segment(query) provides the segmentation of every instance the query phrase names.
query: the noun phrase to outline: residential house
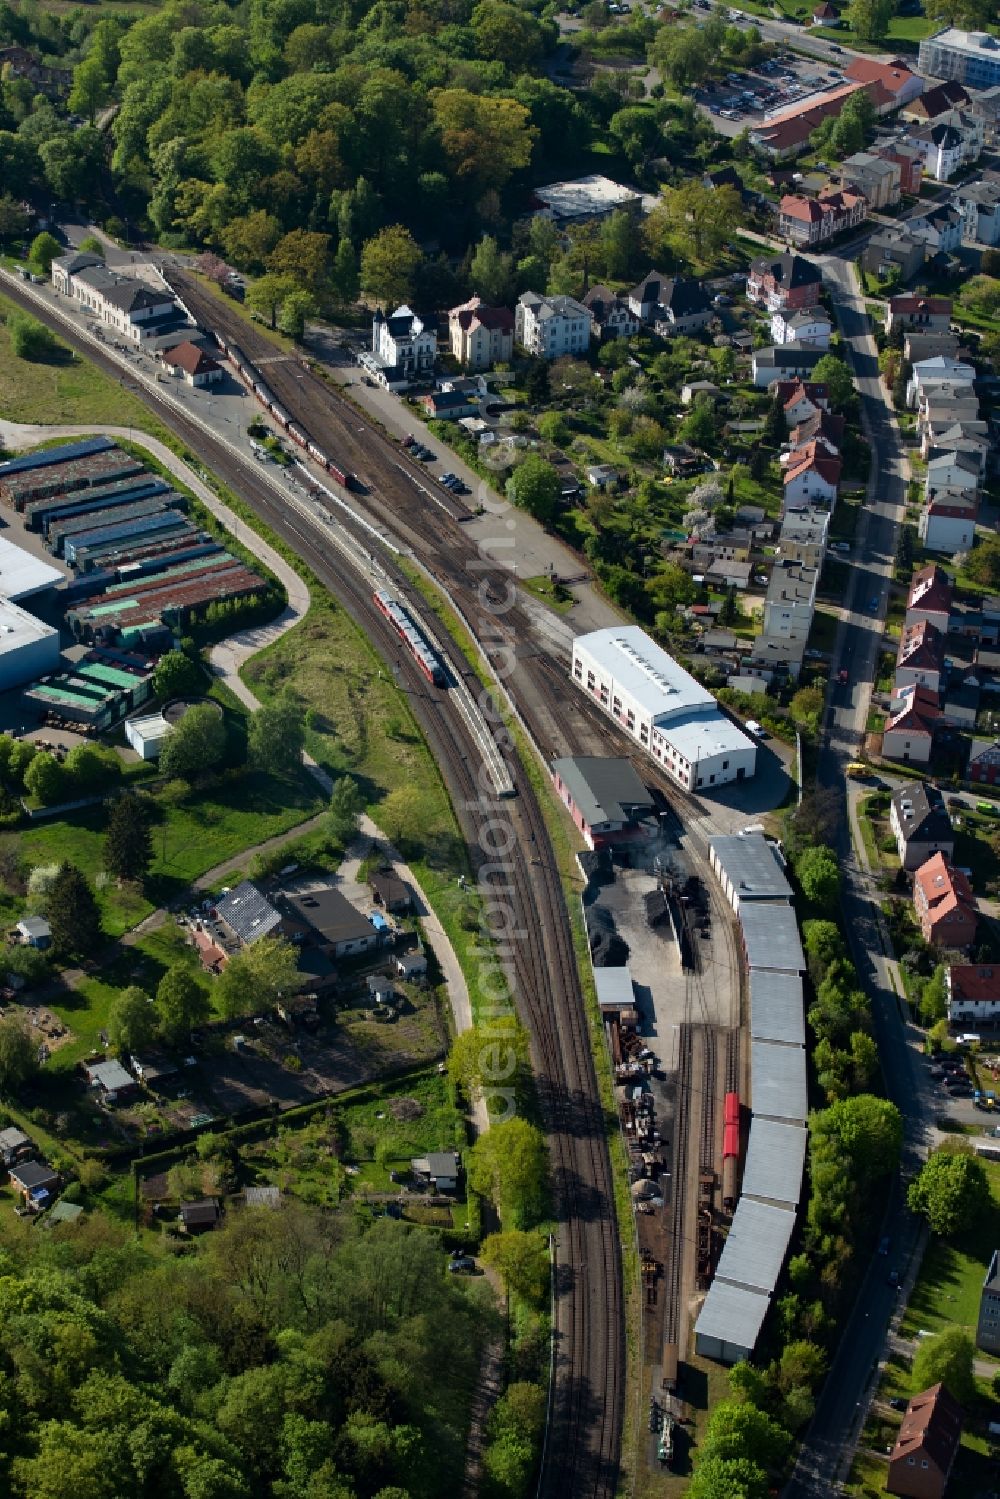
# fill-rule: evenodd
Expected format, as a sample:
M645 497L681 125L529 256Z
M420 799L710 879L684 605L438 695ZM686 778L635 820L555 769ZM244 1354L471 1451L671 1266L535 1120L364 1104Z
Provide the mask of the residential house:
M766 347L754 350L752 356L752 381L758 388L766 389L773 381L794 378L808 378L817 364L824 357L823 350L804 344L785 344Z
M786 195L782 197L779 209L779 235L792 243L804 247L812 247L826 242L840 234L854 228L867 217L868 203L863 195L844 189L825 192L814 199L798 195Z
M940 693L944 668L944 646L945 636L932 624L922 620L910 625L904 625L900 636L895 677L896 690L908 685L924 685Z
M218 1226L222 1216L221 1204L214 1197L191 1202L181 1202L179 1206L179 1216L184 1231L190 1235L195 1235L213 1230Z
M438 1192L453 1192L457 1189L460 1167L459 1155L453 1151L429 1152L426 1157L411 1159L411 1170L416 1177L431 1186Z
M796 380L776 381L769 388L769 394L782 401L786 424L791 431L820 412L829 410L828 387L821 382Z
M982 420L970 421L957 421L924 424L921 434L920 454L925 461L934 453L949 451L962 452L977 457L980 463L981 472L985 473L990 446L988 423Z
M930 385L967 386L971 389L975 379L975 371L972 365L942 356L937 356L913 365L907 388L906 398L908 407L916 408L922 387Z
M599 285L590 289L582 298L582 303L590 312L593 319L592 330L602 342L617 337L628 337L637 333L641 325L640 320L631 309L626 299L619 296L606 286Z
M984 1280L981 1292L975 1343L977 1348L994 1356L1000 1355L1000 1250L994 1250ZM996 999L988 1018L994 1023L1000 1006L1000 971L996 980L991 976L994 970L990 969L990 986Z
M470 300L449 310L448 321L450 352L462 367L474 371L491 370L496 364L508 364L513 357L514 315L508 308L487 306L479 296L473 296Z
M282 935L282 915L275 905L250 880L243 880L216 902L216 916L228 939L237 947L248 946L266 936Z
M373 318L371 352L361 357L362 361L378 381L389 389L404 390L414 385L429 383L432 379L437 352L436 328L418 316L404 303L388 316L378 308Z
M135 1076L148 1087L162 1086L165 1081L176 1077L179 1071L179 1065L161 1053L148 1053L143 1056L133 1055L130 1060L130 1067Z
M865 196L870 211L878 211L898 204L901 197L901 168L899 162L862 150L848 157L841 163L838 175L844 186L853 192Z
M118 1060L111 1059L102 1062L84 1064L84 1069L91 1087L95 1088L105 1101L113 1103L123 1096L128 1096L136 1091L137 1081Z
M777 346L790 343L804 344L824 350L829 349L833 328L829 315L820 308L791 310L779 309L772 314L770 325L771 336Z
M953 303L950 298L910 294L901 294L889 297L886 304L885 331L891 333L900 326L905 330L919 330L929 332L949 331Z
M966 876L948 863L943 853L937 852L915 871L913 895L915 912L924 940L932 945L949 949L963 949L973 945L978 921L978 912L974 894Z
M960 186L955 190L955 202L962 215L965 237L975 243L985 247L1000 247L1000 181L993 180L987 181L981 180Z
M946 421L952 423L979 420L979 400L973 384L959 385L954 383L931 381L921 387L917 401L917 438L920 443L925 429L942 426Z
M681 387L680 399L682 406L688 406L697 401L699 397L703 397L715 403L721 395L719 387L709 380L693 380L687 382Z
M927 258L931 259L936 255L953 255L961 249L964 222L961 212L951 204L940 204L924 215L908 219L908 228L911 233L924 240Z
M811 24L818 27L836 27L840 25L839 13L829 0L822 0L812 11Z
M43 951L48 949L51 945L51 929L49 921L45 917L37 916L29 916L21 919L17 922L15 929L17 939L21 945L33 947Z
M783 475L783 508L810 503L828 504L832 511L836 503L842 469L842 461L839 456L831 452L821 440L814 439L788 453Z
M752 261L747 279L746 294L750 301L764 306L772 312L778 309L797 310L814 306L819 302L822 287L821 276L815 265L796 254L790 253L771 258L763 258Z
M928 89L915 99L906 103L900 110L900 120L922 125L936 122L942 117L950 114L953 110L970 104L970 95L957 80L945 80Z
M553 360L566 355L585 355L589 349L593 319L590 310L571 297L563 296L544 297L529 291L522 294L515 310L515 338L518 345L530 354L548 360Z
M868 87L879 114L903 109L922 94L926 87L925 79L911 70L905 62L898 58L883 63L871 58L854 55L844 70L844 77ZM872 91L877 90L877 96Z
M427 969L427 960L426 955L421 949L396 954L395 963L397 976L405 982L419 982L426 977Z
M709 189L731 188L739 194L741 200L745 202L752 198L753 194L748 193L743 181L733 165L721 168L707 171L702 176L702 185Z
M185 383L195 388L204 388L221 382L223 378L223 371L219 363L201 348L189 340L184 340L163 353L162 360L165 366L180 376Z
M943 28L921 40L919 48L919 68L922 73L939 79L955 80L969 88L988 89L1000 84L1000 39L981 31L972 31L953 26Z
M983 121L987 143L994 147L1000 139L1000 83L989 89L977 90L969 104L970 111Z
M825 119L839 114L846 100L865 86L853 80L817 93L811 94L791 105L768 114L760 123L750 128L749 135L751 145L759 152L775 162L791 159L806 149L812 133Z
M479 400L468 391L442 388L421 395L417 400L429 418L441 420L459 420L477 415L479 411Z
M773 569L766 593L763 617L763 634L776 638L807 639L813 618L820 570L781 559Z
M778 554L781 560L816 569L821 569L826 553L831 512L825 509L807 506L787 509L782 518L778 541Z
M652 327L657 336L669 337L675 334L698 332L708 326L714 315L709 295L701 283L684 278L660 278L656 272L650 272L646 279L628 293L628 305L633 314Z
M665 446L663 453L663 459L666 470L675 477L686 478L692 477L711 467L711 462L704 455L684 442Z
M896 841L897 853L903 868L912 871L922 867L934 854L944 854L949 860L954 856L955 835L941 792L934 784L922 781L913 781L892 792L889 816L890 829ZM915 692L928 690L916 688L908 690Z
M925 174L940 182L947 182L965 165L977 159L982 147L982 140L976 145L974 132L969 132L960 125L940 122L912 131L908 137L909 142L922 153Z
M384 1006L390 1006L394 1003L396 995L392 980L384 974L368 975L366 980L369 1002L373 1007Z
M846 420L843 416L820 409L795 425L790 432L791 449L798 449L813 441L819 442L830 454L839 454L843 444Z
M339 888L318 883L305 889L282 893L279 898L287 934L294 940L312 939L336 958L353 957L370 951L380 944L379 935L371 921L355 908Z
M909 763L927 765L930 759L937 727L943 717L938 692L922 686L907 686L893 694L882 738L882 754L884 758Z
M977 457L958 451L945 451L930 458L927 464L925 483L925 497L932 500L937 494L946 490L976 492L979 487L981 474L980 465Z
M596 464L589 466L586 470L587 482L591 487L600 491L607 491L617 489L622 481L621 471L612 464Z
M10 1185L26 1205L36 1210L43 1208L57 1189L60 1181L59 1174L44 1160L29 1159L21 1161L9 1167L9 1177Z
M877 143L869 149L872 154L895 163L900 168L900 187L902 195L914 198L919 196L923 173L923 156L918 150L907 143L904 137L897 137L887 141Z
M1000 783L1000 740L989 741L975 741L971 749L967 769L968 779L976 783L993 785Z
M942 1384L938 1384L910 1399L889 1458L886 1492L912 1499L943 1499L960 1443L962 1420L961 1408Z
M749 586L754 565L749 562L742 562L722 557L716 557L705 571L705 584L710 588L746 590Z
M943 635L948 634L953 600L953 589L951 577L937 564L932 562L914 573L907 598L905 625L910 626L922 622L930 623Z
M70 90L73 77L71 69L55 67L42 61L40 55L22 45L14 44L0 48L0 76L12 80L25 79L32 85L35 92L43 94L52 99L58 98Z
M552 777L556 790L589 848L594 849L634 838L655 810L653 800L630 761L624 758L577 756L554 759L551 764Z
M954 674L950 677L943 704L942 721L951 726L970 733L974 731L978 716L981 692L977 675L971 671L964 677Z
M924 264L925 248L923 240L912 234L905 225L890 225L880 229L870 236L861 257L863 268L870 274L884 280L896 274L904 283L910 281Z
M368 876L368 883L374 902L384 910L394 914L402 914L408 912L412 905L412 897L408 886L389 864L383 864Z
M808 635L780 636L764 632L754 638L749 656L743 666L743 673L761 678L767 682L798 678L801 668Z
M918 519L918 534L925 549L954 557L957 553L969 551L974 543L978 512L978 500L972 491L959 492L945 491L926 504Z
M946 331L926 332L911 331L904 334L903 356L911 365L936 356L955 358L959 356L960 350L959 334L950 330Z
M33 1144L29 1137L16 1127L11 1126L0 1130L0 1162L5 1167L9 1168L33 1149Z
M956 1031L985 1022L991 1029L1000 1016L1000 966L968 964L948 966L945 974L948 993L948 1022Z

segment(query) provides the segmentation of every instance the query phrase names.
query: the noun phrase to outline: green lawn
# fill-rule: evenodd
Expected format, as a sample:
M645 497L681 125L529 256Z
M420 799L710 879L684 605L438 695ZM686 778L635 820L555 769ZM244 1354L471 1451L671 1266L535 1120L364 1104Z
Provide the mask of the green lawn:
M153 799L153 862L144 897L102 880L105 813L100 805L29 827L19 838L22 860L29 868L69 860L96 882L108 936L120 936L157 906L173 898L208 869L273 836L292 828L322 808L323 798L312 778L304 772L294 778L278 777L258 771L230 771L214 785L187 791L178 783L166 786Z
M572 595L563 585L555 584L546 574L519 580L522 587L545 603L556 612L562 614L567 613L573 606L574 600Z
M921 1330L938 1332L949 1326L958 1325L974 1335L977 1320L980 1292L990 1258L1000 1242L1000 1163L983 1161L993 1193L992 1207L962 1236L961 1246L932 1238L902 1323L902 1336L912 1338Z
M167 433L139 400L118 382L103 375L91 364L74 354L63 344L64 357L58 361L40 363L23 360L14 355L5 319L21 309L0 294L0 411L8 421L44 424L131 424L166 439Z

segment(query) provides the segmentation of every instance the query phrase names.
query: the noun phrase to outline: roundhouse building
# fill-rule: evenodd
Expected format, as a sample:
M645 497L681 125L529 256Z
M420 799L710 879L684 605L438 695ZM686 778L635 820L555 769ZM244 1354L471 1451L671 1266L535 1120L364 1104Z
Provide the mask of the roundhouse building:
M685 789L707 788L750 778L756 770L756 744L721 712L713 696L637 626L620 626L592 632L574 639L571 671L574 680Z

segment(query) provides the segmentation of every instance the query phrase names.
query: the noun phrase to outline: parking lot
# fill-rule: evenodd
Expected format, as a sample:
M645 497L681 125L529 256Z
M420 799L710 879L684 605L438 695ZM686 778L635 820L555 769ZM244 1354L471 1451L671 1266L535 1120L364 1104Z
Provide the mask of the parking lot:
M710 115L717 130L733 137L749 126L759 123L764 117L797 103L809 95L837 86L845 80L841 67L825 66L820 60L803 58L783 53L751 70L731 73L717 83L707 85L695 92L695 99L702 110Z

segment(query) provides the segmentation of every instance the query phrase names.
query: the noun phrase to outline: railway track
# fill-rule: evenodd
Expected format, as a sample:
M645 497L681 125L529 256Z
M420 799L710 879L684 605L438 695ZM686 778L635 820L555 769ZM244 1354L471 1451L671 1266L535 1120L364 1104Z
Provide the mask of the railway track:
M270 527L304 559L388 659L397 662L414 711L448 785L482 890L512 907L513 926L524 938L508 945L517 1004L532 1041L532 1058L550 1155L557 1218L554 1377L549 1427L539 1493L546 1497L571 1493L577 1499L613 1499L617 1486L622 1415L624 1347L621 1264L605 1125L596 1082L587 1021L560 879L541 810L515 753L509 755L521 795L502 806L511 834L503 862L495 856L489 829L499 810L486 804L476 772L478 745L449 705L449 693L428 683L372 600L370 584L272 488L265 475L165 400L143 389L142 398L224 482L238 492ZM5 283L5 294L47 322L113 379L122 379L119 364L32 297ZM427 608L396 567L384 568L419 620ZM449 668L458 680L473 677L462 655L447 639L443 644ZM386 443L378 472L399 461L397 453ZM371 482L371 453L366 463L349 462ZM268 365L271 384L277 364Z

